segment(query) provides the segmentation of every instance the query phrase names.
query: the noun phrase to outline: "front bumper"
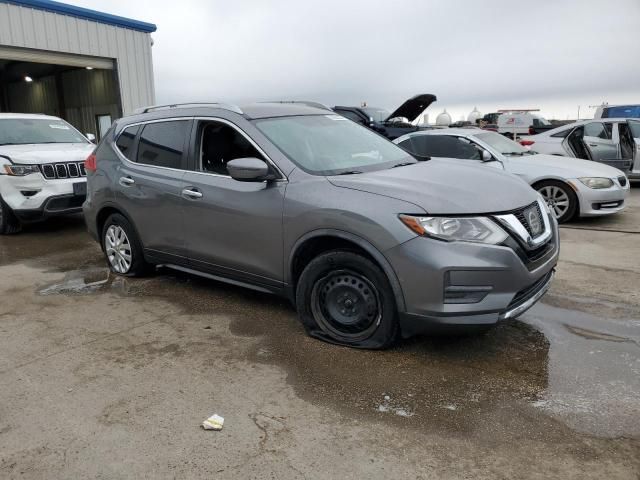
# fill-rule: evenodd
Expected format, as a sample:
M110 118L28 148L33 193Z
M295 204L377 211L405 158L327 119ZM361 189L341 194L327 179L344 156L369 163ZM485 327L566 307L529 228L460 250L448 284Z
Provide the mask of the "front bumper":
M494 324L501 319L516 318L538 301L550 287L559 254L557 222L552 222L553 235L541 257L529 260L522 258L522 253L508 246L488 245L459 242L449 243L423 237L417 237L386 252L385 255L394 268L402 289L406 310L400 313L401 328L404 336L427 332L469 330ZM466 298L455 299L447 298L446 291L451 291L452 286L458 290L470 292ZM476 297L478 291L483 293Z
M577 195L580 207L580 216L585 217L602 216L616 213L622 211L626 206L625 202L630 190L630 182L626 179L625 186L621 186L619 180L616 178L612 187L604 189L593 189L588 187L576 179L569 181Z
M22 222L36 221L50 216L70 214L81 212L81 207L86 195L74 194L74 184L87 182L85 177L64 179L46 180L40 173L36 173L22 177L17 177L6 175L0 175L0 196Z

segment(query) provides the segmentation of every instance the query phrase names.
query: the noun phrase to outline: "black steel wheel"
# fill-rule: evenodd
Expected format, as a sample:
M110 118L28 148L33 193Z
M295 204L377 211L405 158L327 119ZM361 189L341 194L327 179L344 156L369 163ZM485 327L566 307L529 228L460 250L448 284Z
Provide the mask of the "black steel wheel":
M312 336L333 343L355 347L376 349L387 348L396 340L398 332L397 309L393 292L385 273L371 260L355 252L343 251L331 251L322 254L311 261L304 269L299 279L296 289L296 304L300 318L308 333Z

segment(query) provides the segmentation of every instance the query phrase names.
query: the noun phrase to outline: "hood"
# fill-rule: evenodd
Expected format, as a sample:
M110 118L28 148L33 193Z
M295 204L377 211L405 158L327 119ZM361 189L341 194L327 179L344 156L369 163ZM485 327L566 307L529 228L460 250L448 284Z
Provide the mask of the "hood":
M90 143L57 143L55 144L39 144L17 145L10 145L0 146L0 156L8 157L13 163L24 164L40 164L62 162L84 161L87 157L97 146Z
M554 174L568 178L591 177L601 177L614 178L625 174L621 170L605 164L594 161L561 156L542 154L534 154L536 155L510 156L507 158L516 165L527 165L533 167L543 167L546 174Z
M536 193L526 182L515 176L500 170L473 165L468 160L440 159L433 159L412 165L379 171L353 175L328 177L330 182L336 186L358 190L394 198L415 204L431 214L451 215L456 214L479 214L505 212L531 204L538 198Z
M431 94L420 94L411 98L406 101L386 118L385 122L398 117L406 117L410 123L417 118L420 114L434 102L437 100L436 96Z

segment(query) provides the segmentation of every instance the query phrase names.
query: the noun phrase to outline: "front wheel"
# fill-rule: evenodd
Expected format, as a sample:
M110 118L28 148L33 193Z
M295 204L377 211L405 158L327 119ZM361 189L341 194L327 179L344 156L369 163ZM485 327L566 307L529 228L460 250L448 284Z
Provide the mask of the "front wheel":
M575 216L578 209L578 200L576 195L568 185L562 182L549 180L536 184L535 189L541 194L558 223L564 223L571 220Z
M1 197L0 199L0 235L4 235L18 233L21 229L21 225L19 221L11 209L4 201Z
M296 291L296 304L301 321L310 335L328 342L359 348L381 349L391 346L397 338L398 328L396 302L389 282L383 271L370 260L356 253L345 251L332 251L320 255L311 261L301 274Z

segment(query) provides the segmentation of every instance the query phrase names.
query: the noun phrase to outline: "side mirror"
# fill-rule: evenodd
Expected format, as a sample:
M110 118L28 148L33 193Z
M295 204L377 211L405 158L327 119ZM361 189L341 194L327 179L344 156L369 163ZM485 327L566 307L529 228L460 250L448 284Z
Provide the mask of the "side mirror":
M269 166L263 160L253 157L248 157L246 158L240 158L229 161L226 165L229 174L234 180L248 182L264 181L273 178L269 173Z
M488 162L494 160L493 157L490 152L486 150L482 150L482 161L484 162Z
M92 133L86 133L86 137L91 143L95 143L96 139L96 136Z

